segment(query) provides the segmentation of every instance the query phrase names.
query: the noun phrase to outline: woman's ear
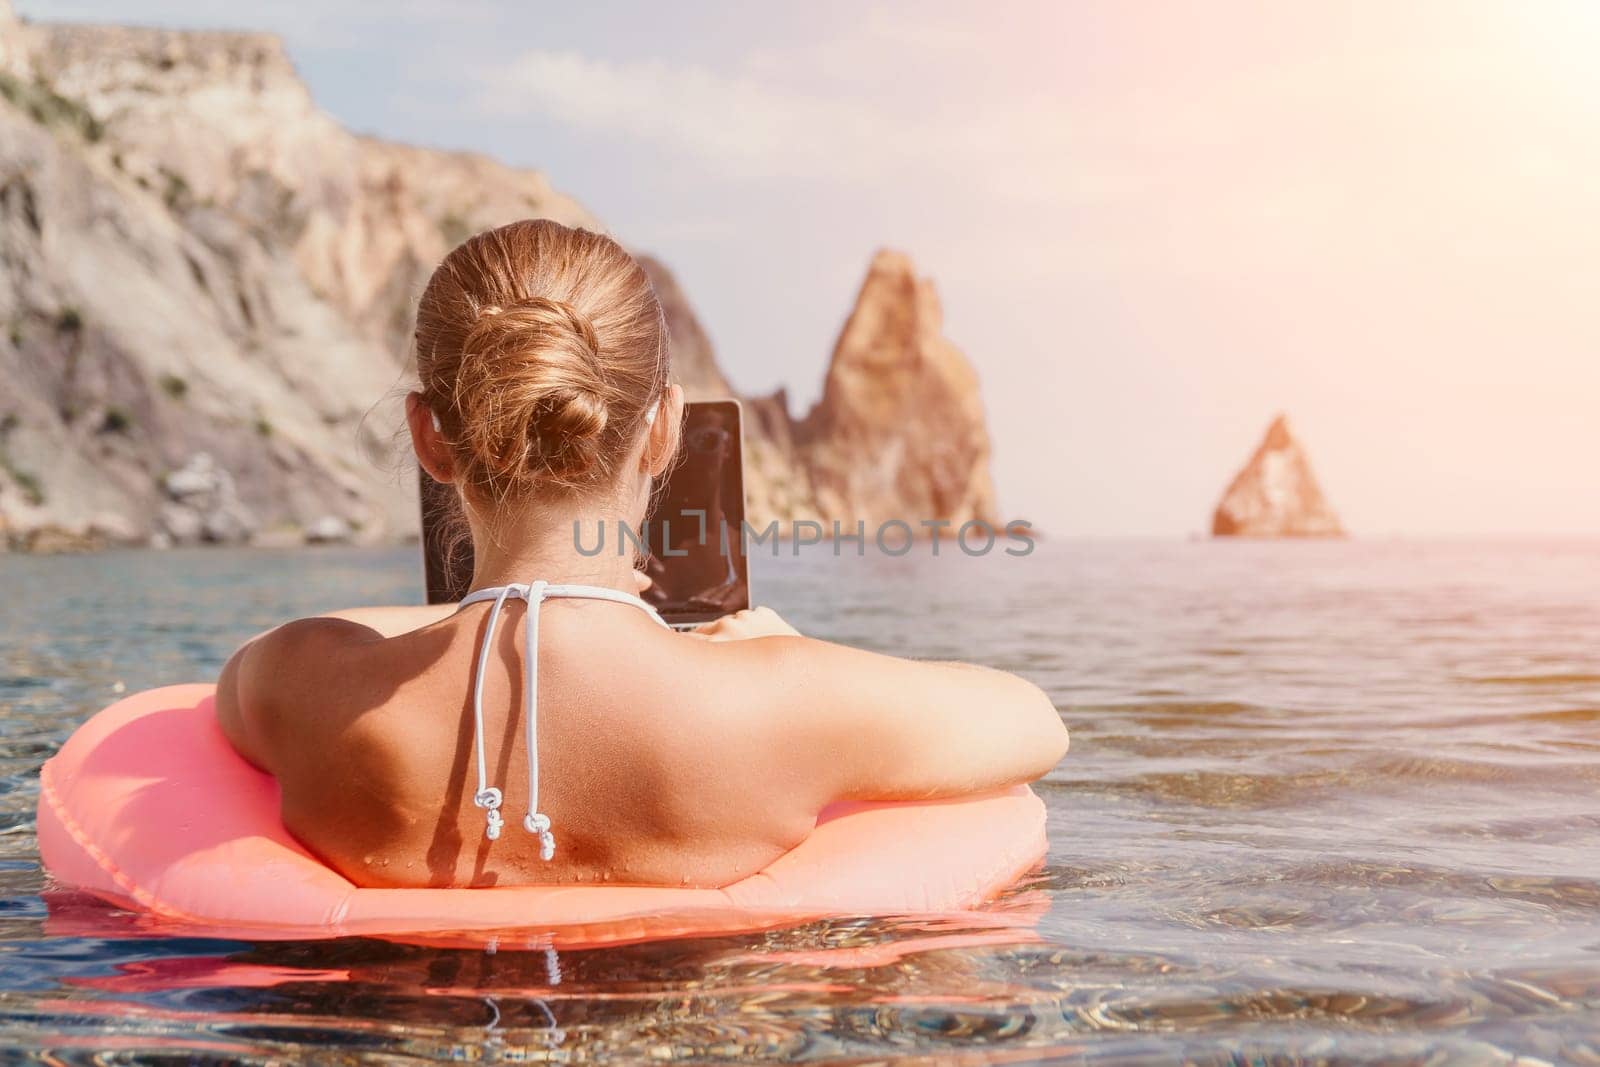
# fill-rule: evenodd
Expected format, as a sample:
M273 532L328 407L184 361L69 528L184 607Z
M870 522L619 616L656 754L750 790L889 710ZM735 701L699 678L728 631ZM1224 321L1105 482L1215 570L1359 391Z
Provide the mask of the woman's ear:
M647 475L653 478L658 477L668 469L677 451L684 407L684 395L681 386L675 383L670 385L660 400L654 420L648 426L645 446L641 456L642 464Z
M436 482L449 483L454 480L453 462L448 445L444 439L437 413L432 411L420 393L411 391L406 398L406 415L414 450L419 464Z

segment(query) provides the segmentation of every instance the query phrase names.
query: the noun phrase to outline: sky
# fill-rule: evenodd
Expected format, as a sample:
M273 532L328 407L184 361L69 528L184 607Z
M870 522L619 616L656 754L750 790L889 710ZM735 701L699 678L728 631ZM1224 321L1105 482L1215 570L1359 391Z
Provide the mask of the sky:
M797 414L815 398L835 338L875 248L900 248L938 285L949 335L976 366L990 419L1002 513L1059 534L1180 536L1205 531L1218 497L1278 411L1286 412L1344 523L1362 537L1600 534L1600 62L1600 2L1386 2L822 3L525 4L514 0L330 0L252 6L244 16L198 0L17 0L26 17L271 30L281 35L318 102L352 129L416 143L477 150L545 172L631 248L660 255L685 285L733 382L746 393L787 386Z

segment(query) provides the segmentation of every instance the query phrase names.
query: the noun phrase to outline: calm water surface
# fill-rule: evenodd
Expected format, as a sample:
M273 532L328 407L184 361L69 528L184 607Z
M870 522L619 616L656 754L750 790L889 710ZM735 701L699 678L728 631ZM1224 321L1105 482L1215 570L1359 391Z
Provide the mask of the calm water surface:
M1202 1061L1600 1062L1600 544L1267 544L1050 542L1030 558L808 559L758 564L759 595L812 634L909 655L971 659L1023 673L1048 689L1073 733L1073 751L1039 788L1049 807L1051 854L1037 878L1000 906L1015 909L1040 890L1050 906L1035 928L1000 938L904 918L840 920L774 933L551 954L426 949L360 939L275 944L192 937L131 937L128 917L54 893L39 867L33 829L38 767L81 720L124 690L213 677L238 641L287 617L358 603L416 601L419 583L413 551L217 552L0 559L0 1040L11 1057L47 1051L52 1062L132 1059L447 1058L495 1061L876 1061L906 1058L1135 1062Z

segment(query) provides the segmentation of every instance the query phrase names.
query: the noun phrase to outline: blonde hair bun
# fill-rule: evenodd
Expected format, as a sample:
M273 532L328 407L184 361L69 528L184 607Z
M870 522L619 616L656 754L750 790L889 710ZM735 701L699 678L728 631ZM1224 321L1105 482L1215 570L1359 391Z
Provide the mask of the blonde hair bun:
M418 371L424 396L443 421L463 489L496 500L513 494L590 487L612 476L647 413L660 400L668 375L664 317L644 270L611 238L544 220L527 220L474 236L450 253L434 273L419 304L417 323Z
M469 447L491 484L509 484L540 475L558 482L582 482L589 470L605 465L598 452L608 423L609 390L595 329L586 316L564 301L535 295L508 307L490 304L479 309L476 322L464 337L462 371L455 380L448 405L458 416L461 441Z

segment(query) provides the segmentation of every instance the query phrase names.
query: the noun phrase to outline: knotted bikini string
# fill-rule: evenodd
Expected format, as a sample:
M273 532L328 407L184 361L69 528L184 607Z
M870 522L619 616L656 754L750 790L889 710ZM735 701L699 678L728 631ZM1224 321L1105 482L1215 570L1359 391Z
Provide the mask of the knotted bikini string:
M486 838L491 841L499 839L504 820L499 810L503 802L502 791L489 785L484 744L483 701L483 683L497 625L506 600L514 591L524 594L528 604L525 623L526 638L525 673L526 705L525 740L528 764L529 806L523 824L526 831L539 835L541 860L548 861L554 857L555 842L549 817L538 810L539 773L537 748L538 616L548 583L540 579L524 587L509 584L499 589L489 616L478 660L473 692L474 736L478 788L473 798L474 805L486 811Z

